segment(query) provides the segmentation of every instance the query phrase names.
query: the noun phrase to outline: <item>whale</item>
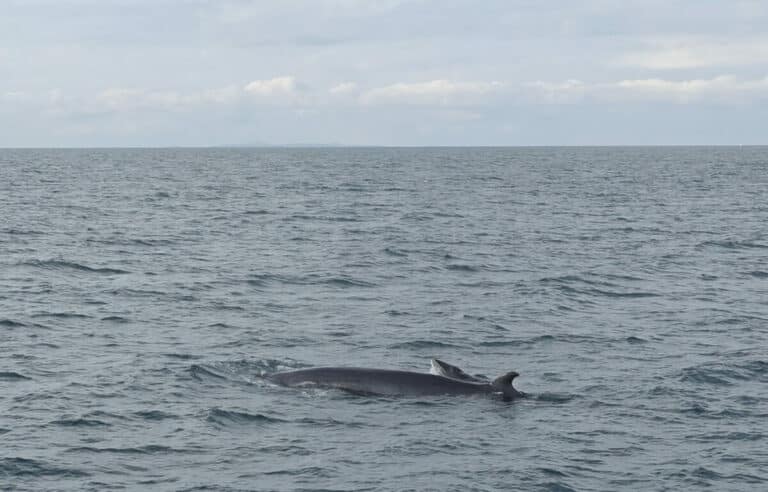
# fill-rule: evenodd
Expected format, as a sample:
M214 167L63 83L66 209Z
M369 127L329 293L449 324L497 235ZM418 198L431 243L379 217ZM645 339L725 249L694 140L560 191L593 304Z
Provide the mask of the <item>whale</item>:
M359 395L398 396L410 397L456 395L481 395L498 396L507 401L524 396L512 385L513 380L520 374L514 371L508 372L491 381L486 381L470 376L454 366L433 359L431 371L440 373L423 373L401 370L352 367L320 367L273 373L266 378L276 384L289 387L312 387L336 389Z

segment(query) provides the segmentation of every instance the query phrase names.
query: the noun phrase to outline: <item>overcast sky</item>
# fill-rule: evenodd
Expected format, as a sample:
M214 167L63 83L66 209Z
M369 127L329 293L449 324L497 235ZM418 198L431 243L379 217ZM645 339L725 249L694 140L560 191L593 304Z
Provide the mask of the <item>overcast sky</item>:
M53 146L157 146L237 144L332 143L359 145L596 145L629 144L768 144L768 0L264 0L0 0L0 147Z

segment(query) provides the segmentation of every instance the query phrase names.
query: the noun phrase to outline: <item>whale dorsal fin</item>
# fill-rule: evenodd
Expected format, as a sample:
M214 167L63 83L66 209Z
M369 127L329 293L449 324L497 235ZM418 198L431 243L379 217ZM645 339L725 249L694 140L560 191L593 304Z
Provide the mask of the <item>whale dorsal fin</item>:
M491 384L502 396L504 400L510 400L524 396L524 393L519 392L512 384L513 380L519 375L516 371L511 371L495 379Z
M506 387L511 386L514 379L520 375L516 371L511 371L493 380L491 384L495 387L502 389Z
M485 382L466 373L461 369L438 359L432 359L431 362L430 373L434 375L441 376L462 381L479 382Z

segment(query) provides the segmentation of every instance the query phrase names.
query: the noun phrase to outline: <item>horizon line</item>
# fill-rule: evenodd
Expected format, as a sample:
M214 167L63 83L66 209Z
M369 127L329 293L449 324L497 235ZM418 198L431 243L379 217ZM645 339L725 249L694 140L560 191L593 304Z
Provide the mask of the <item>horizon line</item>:
M458 145L398 145L376 144L258 144L202 145L142 145L68 146L0 146L0 150L85 150L92 149L96 150L145 149L199 149L203 150L230 149L343 149L366 148L471 148L608 148L629 147L644 148L665 147L669 148L696 147L767 147L768 143L754 144L719 144L714 144L529 144L520 144L516 145L504 144Z

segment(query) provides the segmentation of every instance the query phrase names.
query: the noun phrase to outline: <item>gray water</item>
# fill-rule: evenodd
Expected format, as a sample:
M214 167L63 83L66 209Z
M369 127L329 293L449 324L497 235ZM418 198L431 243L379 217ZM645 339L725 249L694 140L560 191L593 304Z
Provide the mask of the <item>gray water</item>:
M768 148L697 148L1 150L0 155L0 490L672 490L760 490L768 486ZM391 398L354 396L330 390L280 388L261 377L279 370L320 365L345 365L427 371L433 355L488 378L516 369L521 375L515 385L529 396L510 403L485 397Z

